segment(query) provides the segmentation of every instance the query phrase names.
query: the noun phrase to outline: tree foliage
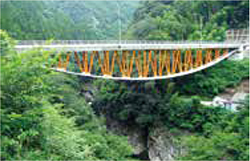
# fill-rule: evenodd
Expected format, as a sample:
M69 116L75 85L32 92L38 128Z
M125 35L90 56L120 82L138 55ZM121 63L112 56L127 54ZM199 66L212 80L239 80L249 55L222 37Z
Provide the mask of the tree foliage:
M80 96L76 87L79 86L79 80L67 76L62 74L52 72L42 66L47 59L49 52L38 50L32 50L21 54L11 53L7 53L8 57L1 56L1 159L4 160L98 160L102 159L107 160L122 160L131 154L132 148L128 145L126 137L118 136L108 132L104 126L102 121L96 117L90 107L86 103L83 97Z
M176 84L176 91L177 91L183 94L190 95L196 95L208 97L212 97L215 96L220 93L223 92L226 87L233 87L240 83L242 80L249 77L249 61L250 60L246 59L245 60L237 62L238 61L225 61L213 67L203 71L190 75L179 78L175 80ZM185 84L185 86L182 85Z
M60 1L58 4L58 1L3 1L1 4L1 28L7 31L13 38L20 40L45 40L49 39L64 40L103 40L107 39L112 40L114 39L119 40L119 30L124 31L127 29L127 24L131 21L133 14L138 2L122 1L117 2L115 1ZM118 14L118 5L120 6L121 14ZM121 19L122 26L118 26Z
M249 160L249 99L246 99L244 103L241 107L237 113L231 114L224 118L224 122L223 127L221 124L213 125L217 127L211 130L210 134L206 136L196 135L190 136L186 136L182 139L188 151L185 155L178 158L181 160Z
M14 52L13 48L16 42L15 41L15 40L10 37L4 30L0 30L1 46L1 51L0 49L1 56L6 56L8 53L13 52Z
M156 126L165 126L171 133L179 133L184 131L190 134L182 138L177 138L180 144L187 148L187 152L178 158L182 160L218 160L222 159L233 160L246 160L249 158L248 151L249 118L248 113L249 108L248 101L244 102L244 106L238 108L239 112L233 112L221 107L212 107L201 105L199 97L189 95L208 96L212 96L216 94L218 89L222 91L228 86L236 85L244 78L248 76L248 65L244 61L241 63L237 62L227 62L219 68L211 68L213 74L206 75L202 72L189 77L189 80L184 79L178 82L177 80L167 81L143 82L135 82L132 84L128 82L103 81L99 80L95 82L98 88L98 93L95 94L97 98L93 104L94 108L97 113L103 114L107 117L118 121L129 126L136 126L139 128L148 129L150 134L150 129ZM207 80L209 83L208 88L200 87L200 83ZM229 77L223 77L216 74L221 70ZM184 81L188 89L183 86ZM237 78L231 77L234 74ZM217 82L219 84L212 85ZM195 81L191 78L194 77Z
M247 28L249 21L249 1L221 1L217 2L211 1L166 1L143 1L134 14L134 19L131 24L127 33L127 38L131 39L164 40L210 40L221 41L225 39L225 31L228 29Z

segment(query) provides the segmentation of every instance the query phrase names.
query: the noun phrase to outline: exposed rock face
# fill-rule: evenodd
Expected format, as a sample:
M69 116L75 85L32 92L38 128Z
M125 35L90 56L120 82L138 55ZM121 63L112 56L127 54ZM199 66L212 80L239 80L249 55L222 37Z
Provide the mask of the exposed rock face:
M231 100L236 93L249 93L249 78L242 80L240 84L238 86L234 87L229 87L224 90L224 92L219 94L218 96L224 99Z
M175 157L183 153L183 149L176 144L174 139L175 139L176 136L175 136L169 132L165 129L161 127L157 128L155 128L151 130L151 134L148 137L148 141L147 139L148 145L148 155L150 160L153 161L171 161L175 159Z
M128 137L129 142L132 146L134 150L134 156L143 160L158 161L172 161L176 158L175 157L183 153L183 149L180 145L176 143L176 134L170 133L168 129L164 128L164 125L160 126L157 126L151 129L150 128L150 132L146 129L139 128L135 126L130 126L124 125L116 121L109 118L107 120L107 128L117 134L124 135ZM184 132L183 135L187 135Z
M134 151L133 150L133 155L143 160L148 159L147 156L147 131L144 129L139 128L135 126L129 126L121 123L115 120L109 119L111 118L106 118L107 120L107 128L117 134L124 135L128 137L128 140L129 142L132 146ZM145 155L146 153L146 157Z
M147 151L145 139L145 133L137 128L137 129L132 130L128 131L127 135L130 143L133 146L134 150L134 155L140 156L141 155L145 155L143 154Z
M90 103L94 101L95 97L95 93L99 92L98 91L98 90L93 84L90 80L89 82L85 82L83 87L85 88L82 88L81 93L85 99L87 103Z

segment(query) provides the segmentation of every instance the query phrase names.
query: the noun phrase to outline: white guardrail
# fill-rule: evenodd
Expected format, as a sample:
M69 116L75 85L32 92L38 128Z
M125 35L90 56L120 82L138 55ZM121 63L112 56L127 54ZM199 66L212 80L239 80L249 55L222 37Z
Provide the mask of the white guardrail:
M218 42L210 41L161 41L139 40L121 40L123 41L115 40L56 40L52 41L36 40L21 40L23 41L18 41L18 45L14 46L16 50L21 51L30 49L35 48L42 48L45 50L50 50L52 49L58 51L93 51L93 50L97 51L108 50L150 50L176 49L199 48L239 48L243 44L248 42L244 40Z

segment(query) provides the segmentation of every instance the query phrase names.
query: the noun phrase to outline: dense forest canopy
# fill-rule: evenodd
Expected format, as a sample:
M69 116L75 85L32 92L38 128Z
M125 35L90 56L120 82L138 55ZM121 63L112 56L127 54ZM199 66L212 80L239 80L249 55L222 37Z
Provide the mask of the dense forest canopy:
M3 1L1 4L1 28L8 31L9 34L16 39L20 40L37 39L45 40L46 39L87 40L119 39L119 30L125 31L130 21L132 20L134 12L139 1L131 2L133 1ZM119 25L119 21L121 21L122 25Z
M136 10L134 14L134 18L127 33L127 39L136 39L161 40L217 40L219 41L225 39L225 30L231 29L248 28L249 22L249 1L177 1L142 1L140 7Z

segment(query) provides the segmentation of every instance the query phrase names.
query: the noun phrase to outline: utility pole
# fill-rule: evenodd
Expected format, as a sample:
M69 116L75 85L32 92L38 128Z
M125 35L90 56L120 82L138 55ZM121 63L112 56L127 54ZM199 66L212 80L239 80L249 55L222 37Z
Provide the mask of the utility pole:
M117 0L117 7L118 11L117 9L118 15L118 21L119 35L119 44L121 44L121 24L122 26L121 21L121 12L119 0Z
M203 36L202 33L202 27L203 29L202 20L202 16L197 15L199 14L194 13L195 21L196 22L199 24L200 37L200 41L201 41Z
M203 24L202 20L202 16L200 16L200 32L201 36L200 34L200 40L204 39L203 38L202 31L203 26L202 22Z

